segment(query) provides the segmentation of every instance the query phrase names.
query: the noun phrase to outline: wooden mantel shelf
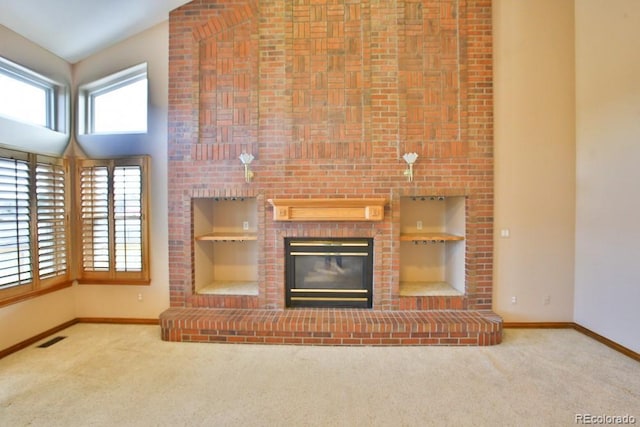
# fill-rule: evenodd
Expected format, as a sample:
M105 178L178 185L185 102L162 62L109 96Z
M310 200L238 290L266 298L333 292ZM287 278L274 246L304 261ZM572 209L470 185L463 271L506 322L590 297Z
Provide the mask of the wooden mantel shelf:
M269 203L274 207L274 221L381 221L384 217L384 207L387 203L387 199L381 198L301 198L297 199L268 199Z

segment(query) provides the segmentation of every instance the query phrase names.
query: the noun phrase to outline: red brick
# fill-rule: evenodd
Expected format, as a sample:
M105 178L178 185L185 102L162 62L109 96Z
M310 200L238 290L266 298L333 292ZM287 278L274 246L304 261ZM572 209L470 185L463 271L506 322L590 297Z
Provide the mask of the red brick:
M185 5L170 13L169 66L169 286L171 308L284 309L284 267L282 238L289 236L360 236L375 238L374 311L492 310L493 218L493 113L491 0L442 0L436 8L427 0L411 2L301 2L297 4L243 0L224 2L203 0ZM466 297L399 297L398 196L420 194L467 194ZM259 296L193 295L193 254L190 198L230 194L259 198ZM265 199L277 197L328 197L386 197L391 200L383 221L376 223L330 224L286 224L273 222ZM243 149L256 155L254 182L245 184L237 157ZM410 150L419 153L414 182L408 187L399 155ZM500 333L478 337L484 344L500 342ZM383 338L353 326L362 339ZM170 337L200 335L191 328L182 332L171 332ZM312 336L326 340L355 338L335 335ZM449 337L467 339L456 329ZM429 335L411 336L429 343ZM281 337L269 336L272 341L282 342Z

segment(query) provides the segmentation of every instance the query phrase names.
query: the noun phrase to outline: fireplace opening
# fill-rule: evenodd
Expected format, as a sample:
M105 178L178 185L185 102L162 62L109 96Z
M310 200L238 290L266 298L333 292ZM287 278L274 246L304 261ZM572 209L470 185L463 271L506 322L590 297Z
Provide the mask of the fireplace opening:
M373 239L369 238L285 238L286 259L285 266L286 307L324 307L372 308L373 278Z

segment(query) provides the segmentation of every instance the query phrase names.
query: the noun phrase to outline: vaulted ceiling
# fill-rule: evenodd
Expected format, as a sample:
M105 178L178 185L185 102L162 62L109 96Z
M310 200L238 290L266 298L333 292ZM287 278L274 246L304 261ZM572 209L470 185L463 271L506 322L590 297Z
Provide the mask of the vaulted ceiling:
M75 63L101 50L151 27L167 19L170 11L190 1L190 0L19 0L0 0L0 24L8 28L71 63Z

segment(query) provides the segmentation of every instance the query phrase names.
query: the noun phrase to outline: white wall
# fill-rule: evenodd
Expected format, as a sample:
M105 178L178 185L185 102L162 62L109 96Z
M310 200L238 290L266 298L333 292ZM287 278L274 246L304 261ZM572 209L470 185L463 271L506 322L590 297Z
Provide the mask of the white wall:
M640 353L640 104L640 3L636 0L576 0L576 84L577 108L577 190L575 322L635 351Z
M75 318L73 289L67 288L63 290L0 308L0 350L4 349ZM71 66L63 60L20 36L5 27L0 26L0 55L12 61L36 71L50 78L67 84L71 82ZM1 139L0 144L4 144Z
M167 138L168 90L168 22L165 22L100 52L73 66L74 86L81 85L144 62L148 64L150 116L148 133L131 140L115 141L102 138L84 138L80 145L82 151L91 157L105 157L147 153L151 156L150 209L151 286L96 285L77 285L76 290L76 317L121 318L157 318L162 311L169 307L168 264ZM138 300L138 294L142 294L142 301Z
M70 287L51 293L0 308L0 351L22 342L48 330L72 320L76 319L74 301L73 288Z
M493 0L494 29L495 148L495 203L494 310L508 322L569 322L573 320L575 181L574 11L572 0ZM510 238L500 238L501 229L509 229ZM511 303L514 296L518 302Z

